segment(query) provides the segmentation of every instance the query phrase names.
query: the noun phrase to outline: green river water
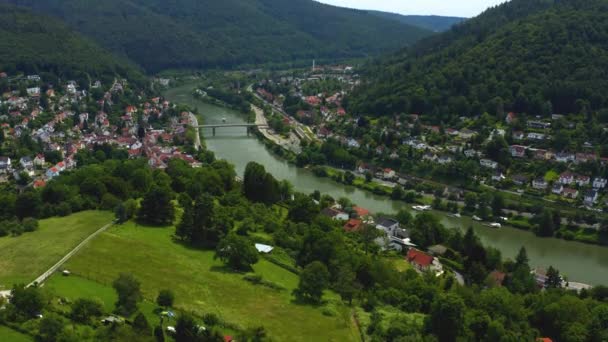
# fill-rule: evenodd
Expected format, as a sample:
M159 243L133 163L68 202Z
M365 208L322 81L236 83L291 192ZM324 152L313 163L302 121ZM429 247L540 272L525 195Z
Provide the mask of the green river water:
M500 250L504 257L514 258L521 246L525 246L532 266L546 268L551 265L559 269L569 280L593 285L608 284L608 248L552 238L540 238L529 232L507 227L496 229L489 228L466 218L459 219L447 217L444 213L436 212L442 218L442 222L446 227L465 229L471 225L483 242ZM307 193L318 190L335 198L346 197L358 205L374 212L394 213L400 209L408 207L406 203L393 201L386 197L377 195L352 187L341 185L329 179L316 177L308 170L297 168L271 153L255 136L247 136L245 128L218 128L213 138L210 131L203 132L208 149L214 152L217 158L225 159L234 165L241 177L247 163L253 161L260 163L278 179L285 179L292 183L296 190ZM205 124L222 123L223 119L228 123L241 123L245 121L243 115L235 111L201 102L191 96L192 86L188 85L171 89L165 92L165 96L172 102L181 103L197 108Z

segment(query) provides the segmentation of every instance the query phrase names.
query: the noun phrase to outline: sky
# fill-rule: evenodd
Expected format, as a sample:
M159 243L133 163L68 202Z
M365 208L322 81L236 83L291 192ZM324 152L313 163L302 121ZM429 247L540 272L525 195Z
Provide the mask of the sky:
M505 2L507 0L316 0L320 2L338 6L362 9L370 9L403 14L438 15L449 16L472 17L479 14L489 7Z

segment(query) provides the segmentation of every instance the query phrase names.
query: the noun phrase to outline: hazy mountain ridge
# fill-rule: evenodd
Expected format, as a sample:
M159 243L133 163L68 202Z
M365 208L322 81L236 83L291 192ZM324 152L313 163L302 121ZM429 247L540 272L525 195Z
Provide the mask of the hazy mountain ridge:
M340 58L363 57L401 48L433 33L428 30L378 17L363 11L340 8L322 4L309 0L254 0L250 1L228 0L219 2L211 0L178 0L170 2L157 0L102 0L94 2L79 0L3 0L61 18L72 28L90 37L103 46L136 62L151 71L173 68L232 67L237 65L282 62L318 58Z

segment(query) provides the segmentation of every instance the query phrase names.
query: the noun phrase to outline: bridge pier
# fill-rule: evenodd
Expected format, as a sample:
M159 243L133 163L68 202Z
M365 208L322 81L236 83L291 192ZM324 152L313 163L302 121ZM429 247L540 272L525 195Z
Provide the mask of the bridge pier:
M212 129L212 136L215 136L216 134L216 129L214 126Z

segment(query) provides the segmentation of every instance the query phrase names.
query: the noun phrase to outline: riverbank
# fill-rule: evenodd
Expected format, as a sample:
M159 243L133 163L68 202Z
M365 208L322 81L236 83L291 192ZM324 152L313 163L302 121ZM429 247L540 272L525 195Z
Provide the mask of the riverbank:
M289 181L298 192L310 193L316 190L336 198L345 197L375 213L393 214L403 209L410 209L412 205L399 201L393 201L386 197L352 186L340 184L329 178L320 178L314 175L310 169L299 168L285 160L294 157L283 149L273 145L266 141L255 137L248 136L242 128L226 128L214 137L204 131L205 143L208 150L213 151L217 158L225 159L234 165L238 175L242 176L248 162L255 161L265 166L267 171L274 175L277 179ZM514 258L522 246L527 249L531 266L535 268L547 268L552 265L557 268L570 279L594 285L608 284L608 248L553 238L541 238L528 231L506 227L499 229L491 229L482 225L468 217L456 218L450 217L442 212L434 212L446 227L463 231L471 226L483 243L499 250L505 258ZM199 107L200 118L207 124L221 123L223 118L236 123L245 121L243 114L224 108L203 103L192 96L192 85L168 90L164 94L170 101L186 104L193 108Z

